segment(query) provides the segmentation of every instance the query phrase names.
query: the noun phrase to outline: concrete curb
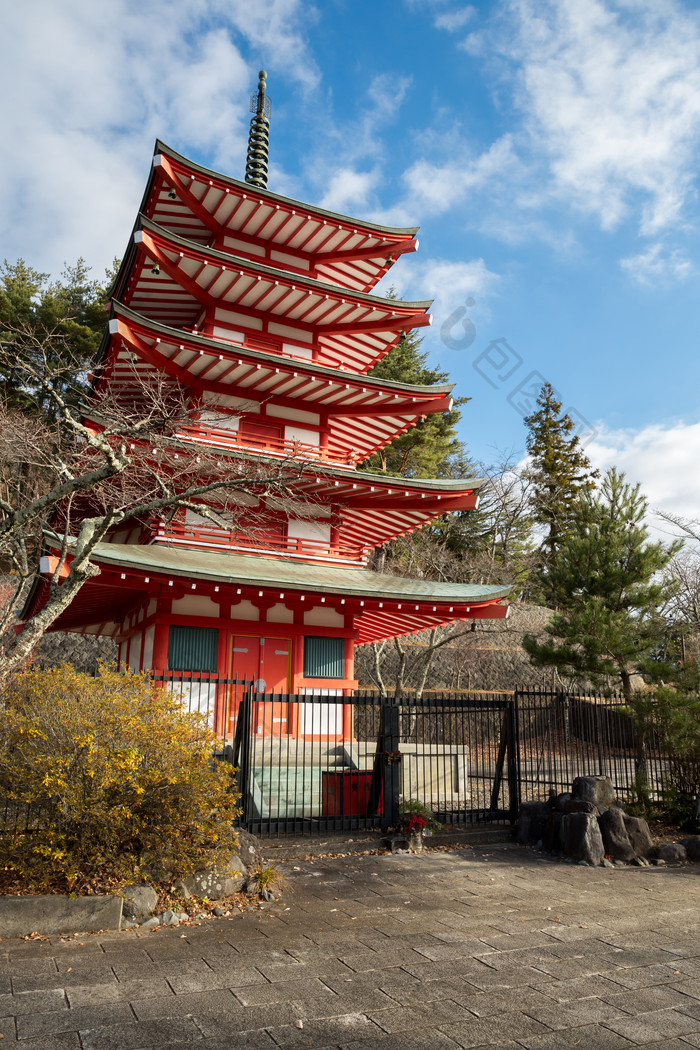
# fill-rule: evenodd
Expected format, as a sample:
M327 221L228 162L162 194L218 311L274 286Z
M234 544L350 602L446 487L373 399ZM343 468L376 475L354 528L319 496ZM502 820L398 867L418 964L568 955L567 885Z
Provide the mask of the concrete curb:
M0 896L0 937L11 937L26 936L36 932L43 934L94 932L120 929L123 902L121 897L107 896L85 896L72 898L58 895L30 895L26 896Z

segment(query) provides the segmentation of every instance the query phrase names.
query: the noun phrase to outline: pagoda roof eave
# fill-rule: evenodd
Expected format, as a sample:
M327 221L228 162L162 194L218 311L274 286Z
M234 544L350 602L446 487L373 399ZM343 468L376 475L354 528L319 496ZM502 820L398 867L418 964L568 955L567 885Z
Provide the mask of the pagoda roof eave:
M418 232L419 227L396 228L362 220L287 197L220 173L192 161L172 149L160 140L156 138L155 155L162 153L207 178L214 177L223 183L242 190L251 196L257 196L266 201L288 205L300 210L345 224L379 233L386 236L413 237ZM148 198L146 192L144 199Z
M267 275L272 279L295 285L302 285L316 291L350 301L354 300L371 305L418 311L422 310L427 311L435 300L407 301L378 296L329 283L301 274L269 266L247 257L239 256L202 245L172 232L151 220L144 213L139 213L134 230L150 232L169 242L175 247L185 249L195 255L204 255L208 259L216 260Z
M320 464L312 460L308 460L308 470L310 474L322 475L331 478L339 478L346 484L356 481L399 489L413 489L417 494L427 492L459 494L481 488L485 483L485 479L479 478L444 479L419 479L372 473L338 467L328 463ZM230 457L251 460L269 461L269 457L257 454L256 450L231 448L227 449L217 448L217 455L223 454Z
M418 394L434 397L447 396L454 388L454 383L427 385L407 384L399 381L376 378L366 374L356 373L348 369L340 371L336 368L300 358L290 358L194 333L185 332L149 318L126 306L118 300L112 300L110 318L121 317L166 336L181 343L209 349L218 355L223 351L238 355L243 354L251 359L278 367L282 363L287 363L297 371L311 373L341 381L354 380L366 387L393 390L411 395ZM109 332L100 348L100 353L106 353L109 341Z
M99 543L95 548L93 557L97 564L123 569L164 573L172 576L210 581L217 584L227 583L279 588L295 591L338 595L342 597L468 604L494 603L506 597L512 589L506 586L450 583L385 575L359 568L295 562L247 555L213 552L156 544L146 546L112 543Z

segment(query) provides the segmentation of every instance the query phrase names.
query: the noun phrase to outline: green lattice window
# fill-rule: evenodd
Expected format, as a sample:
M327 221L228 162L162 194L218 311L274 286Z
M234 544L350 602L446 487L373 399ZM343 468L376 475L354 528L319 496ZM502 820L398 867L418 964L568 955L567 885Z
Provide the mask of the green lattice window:
M205 672L216 672L218 667L219 629L199 627L171 626L169 631L168 668L174 670Z
M339 638L317 637L312 636L304 638L304 678L312 678L343 679L345 675L344 655L345 651L345 639Z

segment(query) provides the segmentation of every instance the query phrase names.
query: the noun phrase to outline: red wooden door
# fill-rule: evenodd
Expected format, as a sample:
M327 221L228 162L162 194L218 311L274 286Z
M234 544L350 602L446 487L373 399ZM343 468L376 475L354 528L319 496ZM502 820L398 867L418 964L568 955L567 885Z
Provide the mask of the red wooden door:
M232 648L232 667L233 677L254 681L254 690L258 693L288 693L290 689L291 653L291 640L265 637L234 636ZM253 715L253 731L267 734L284 735L289 732L289 703L280 701L255 703ZM235 727L237 709L231 711L230 733Z

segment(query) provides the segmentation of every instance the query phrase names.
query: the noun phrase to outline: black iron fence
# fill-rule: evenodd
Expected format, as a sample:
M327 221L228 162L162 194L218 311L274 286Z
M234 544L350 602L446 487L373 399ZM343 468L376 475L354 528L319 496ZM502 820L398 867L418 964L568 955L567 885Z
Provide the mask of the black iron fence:
M550 791L559 792L570 789L572 780L577 776L598 774L609 776L619 799L634 799L642 788L650 801L660 801L679 780L679 756L674 755L661 734L647 731L643 739L639 734L634 716L622 696L600 697L589 695L572 695L562 691L529 689L516 691L514 695L518 733L518 778L522 800L546 799Z
M240 707L232 758L239 768L239 782L243 798L243 823L252 832L271 834L349 830L397 825L401 803L416 800L430 809L441 823L459 826L485 820L513 821L518 803L514 705L511 698L496 694L473 696L429 696L396 699L370 695L340 696L250 694Z
M365 690L352 696L257 694L251 681L201 673L169 672L153 676L157 687L173 691L188 711L199 714L216 736L215 756L236 766L243 807L242 824L251 831L268 835L395 827L401 805L413 799L430 809L444 826L464 826L485 821L514 822L521 801L546 799L550 792L566 791L576 776L598 774L609 776L620 799L634 799L640 786L640 759L648 798L660 800L689 773L658 735L648 733L642 749L634 719L621 697L604 698L533 689L496 693L425 693L420 697L383 697ZM35 827L35 814L0 801L0 833Z

